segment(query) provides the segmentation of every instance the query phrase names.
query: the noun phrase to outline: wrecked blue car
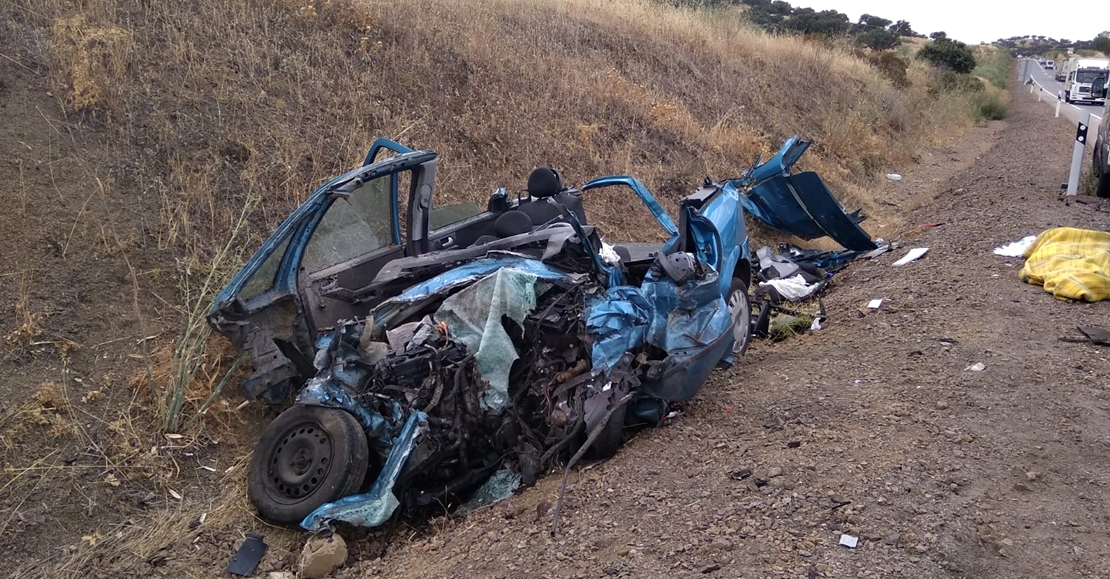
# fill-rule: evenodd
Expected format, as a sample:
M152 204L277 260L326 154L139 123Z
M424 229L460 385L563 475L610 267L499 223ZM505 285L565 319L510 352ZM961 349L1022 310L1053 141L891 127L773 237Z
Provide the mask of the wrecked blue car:
M248 487L251 500L265 520L317 530L339 523L379 526L396 512L455 506L474 495L496 495L531 482L557 462L580 450L603 458L616 452L628 426L661 423L672 403L692 399L714 368L744 353L752 332L748 291L752 267L741 202L741 189L758 184L752 179L706 183L680 202L677 224L638 180L628 176L603 177L573 189L551 168L538 168L529 177L526 197L510 197L504 188L493 192L484 210L472 204L439 205L434 195L437 154L378 139L360 167L321 185L275 232L219 295L208 316L212 326L253 358L255 373L241 386L245 396L283 404L295 390L295 402L268 426L252 456ZM662 244L605 243L588 219L587 204L591 189L622 187L647 206L667 238Z

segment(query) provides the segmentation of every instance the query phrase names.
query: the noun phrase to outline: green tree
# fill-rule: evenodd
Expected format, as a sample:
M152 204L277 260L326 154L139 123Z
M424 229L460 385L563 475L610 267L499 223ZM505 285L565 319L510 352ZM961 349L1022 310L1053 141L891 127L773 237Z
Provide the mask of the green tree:
M894 34L899 36L912 37L917 36L917 34L912 28L909 22L905 20L900 20L889 26L889 31Z
M901 44L901 40L899 36L885 29L879 28L875 28L864 31L856 37L856 43L878 51L887 50L895 47Z
M918 51L917 58L931 62L935 66L949 69L956 73L965 74L970 72L975 68L976 64L974 55L964 43L943 37L939 37Z
M943 31L939 31L929 34L929 38L936 40L942 38L946 38L946 33Z
M1110 31L1104 31L1097 35L1093 41L1093 45L1094 49L1110 56Z
M877 28L884 29L893 22L890 20L868 14L863 14L857 23L864 28Z

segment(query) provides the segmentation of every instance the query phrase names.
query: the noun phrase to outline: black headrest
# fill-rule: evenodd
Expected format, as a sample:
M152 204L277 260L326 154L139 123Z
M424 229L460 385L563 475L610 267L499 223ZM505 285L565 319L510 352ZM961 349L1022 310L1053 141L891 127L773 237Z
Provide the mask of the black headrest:
M527 186L527 190L530 196L534 198L545 198L554 196L563 189L563 185L561 177L555 169L548 167L540 167L533 170L528 178Z
M532 220L527 214L519 210L510 210L499 216L495 222L494 227L495 234L500 238L504 238L525 233L530 232L532 228Z

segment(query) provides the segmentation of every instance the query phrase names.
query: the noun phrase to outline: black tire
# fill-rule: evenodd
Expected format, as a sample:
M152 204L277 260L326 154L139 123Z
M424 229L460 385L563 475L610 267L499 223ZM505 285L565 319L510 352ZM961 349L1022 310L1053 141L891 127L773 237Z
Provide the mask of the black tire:
M741 356L745 353L750 343L752 330L752 313L747 284L742 279L734 278L726 298L726 302L733 317L734 331L734 343L732 352L734 356Z
M365 434L360 424L351 414L340 409L312 406L293 406L282 413L268 426L257 444L251 460L248 482L248 495L262 517L270 522L286 525L296 525L319 506L358 492L367 471L369 450Z
M1096 192L1096 196L1100 198L1110 198L1110 171L1103 170L1099 172Z
M612 457L625 442L624 429L628 405L627 403L614 411L608 422L591 447L585 452L590 459L604 459Z

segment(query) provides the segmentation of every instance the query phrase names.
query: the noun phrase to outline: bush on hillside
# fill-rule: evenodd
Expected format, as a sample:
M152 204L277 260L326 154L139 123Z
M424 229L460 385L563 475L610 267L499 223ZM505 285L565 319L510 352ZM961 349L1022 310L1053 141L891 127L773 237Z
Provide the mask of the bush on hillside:
M931 43L921 48L917 54L917 58L928 61L936 66L948 69L956 73L963 74L969 73L976 67L976 61L973 53L964 43L950 39L945 36L939 36Z
M893 83L897 87L901 89L910 85L907 75L908 63L893 52L889 51L871 53L867 55L867 60L881 73Z

